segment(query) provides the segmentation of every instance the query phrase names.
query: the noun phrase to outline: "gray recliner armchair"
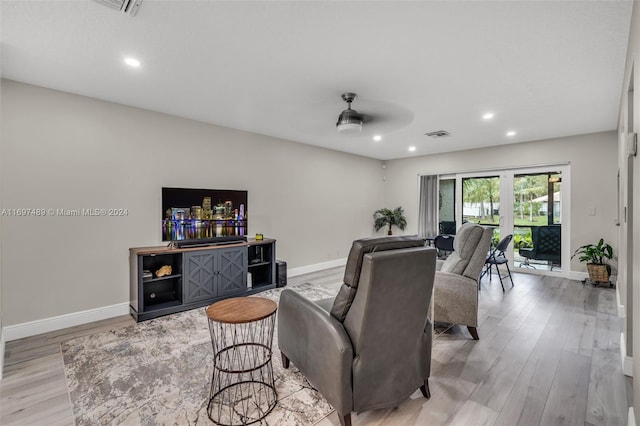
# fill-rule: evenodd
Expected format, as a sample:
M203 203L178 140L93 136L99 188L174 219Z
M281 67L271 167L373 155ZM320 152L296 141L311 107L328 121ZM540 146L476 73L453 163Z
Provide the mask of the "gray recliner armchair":
M477 332L478 316L478 300L479 278L485 263L490 246L493 230L467 221L458 231L454 240L454 251L446 260L437 262L437 269L434 286L434 321L451 324L466 325L474 340L480 339Z
M431 362L432 326L428 313L432 295L435 269L435 249L424 246L424 240L416 236L400 236L362 239L354 242L348 257L343 284L335 299L324 299L314 303L290 289L282 291L278 312L278 340L284 367L288 369L289 361L293 362L309 381L337 411L342 425L351 425L351 411L360 412L373 409L397 406L419 387L426 398L430 397L428 386Z

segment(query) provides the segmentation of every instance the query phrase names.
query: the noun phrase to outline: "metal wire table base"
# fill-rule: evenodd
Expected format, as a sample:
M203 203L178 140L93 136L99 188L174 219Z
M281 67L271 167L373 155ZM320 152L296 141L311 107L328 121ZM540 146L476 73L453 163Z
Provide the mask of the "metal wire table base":
M211 382L210 396L207 408L208 417L216 424L227 426L240 426L258 422L273 410L277 402L277 397L272 366L272 343L275 319L275 312L265 318L245 323L228 323L216 321L209 318L209 324L214 355L213 360L214 365Z

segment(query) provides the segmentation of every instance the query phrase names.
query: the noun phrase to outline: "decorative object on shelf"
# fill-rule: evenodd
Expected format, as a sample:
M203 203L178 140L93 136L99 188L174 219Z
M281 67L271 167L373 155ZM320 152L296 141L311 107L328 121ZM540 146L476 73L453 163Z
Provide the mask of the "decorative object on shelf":
M143 279L152 279L153 277L153 275L151 271L149 270L143 270Z
M388 235L392 235L392 226L397 226L400 230L404 230L407 224L406 218L403 211L402 207L397 207L396 209L392 210L385 208L380 209L375 212L373 216L374 220L374 226L376 231L378 231L384 227L388 225Z
M259 233L256 233L255 239L257 240L255 241L262 241L264 238L263 234Z
M607 243L601 238L597 245L589 244L584 245L578 248L571 257L572 259L576 256L579 255L580 262L586 263L590 281L594 284L601 283L608 283L611 272L611 267L607 262L613 258L613 251L612 246Z
M164 265L159 269L157 270L155 274L157 278L159 278L165 276L170 276L172 273L172 266L170 265Z

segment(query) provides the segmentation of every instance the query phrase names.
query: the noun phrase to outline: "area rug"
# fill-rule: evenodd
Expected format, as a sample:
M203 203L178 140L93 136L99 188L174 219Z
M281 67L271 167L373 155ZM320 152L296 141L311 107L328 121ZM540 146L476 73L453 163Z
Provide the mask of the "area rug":
M449 324L445 323L435 322L433 326L433 336L434 340L443 335L444 334L449 333L454 326L453 324Z
M212 369L213 353L205 309L200 308L147 321L126 327L66 341L61 344L66 378L77 425L189 425L212 424L206 413ZM278 355L277 336L275 332L273 348L273 365L278 401L273 411L259 425L312 425L332 412L332 408L293 365L288 369L283 369ZM336 296L340 284L316 285L305 283L290 287L312 300ZM282 289L272 289L256 295L278 301Z
M212 424L206 412L212 370L213 354L205 308L200 308L139 323L126 327L66 341L61 344L67 383L77 425L193 425ZM334 410L292 363L288 370L281 366L276 331L273 344L273 367L278 400L276 407L259 425L265 426L278 425L291 426L315 424ZM313 300L336 296L341 283L322 285L305 283L289 287ZM265 291L256 295L278 302L282 288ZM437 323L434 329L434 339L448 332L451 326Z

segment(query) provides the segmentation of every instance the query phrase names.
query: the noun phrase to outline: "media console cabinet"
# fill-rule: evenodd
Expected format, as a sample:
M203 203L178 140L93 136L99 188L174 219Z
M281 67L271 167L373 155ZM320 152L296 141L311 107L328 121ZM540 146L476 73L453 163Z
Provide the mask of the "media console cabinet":
M230 297L245 296L276 287L276 252L275 239L262 240L248 239L250 241L200 247L170 248L165 246L130 248L130 312L136 321L143 321L165 315L209 305L216 301ZM162 266L171 266L171 273L159 277L155 274ZM247 283L250 275L251 282Z

